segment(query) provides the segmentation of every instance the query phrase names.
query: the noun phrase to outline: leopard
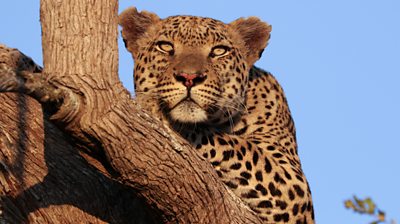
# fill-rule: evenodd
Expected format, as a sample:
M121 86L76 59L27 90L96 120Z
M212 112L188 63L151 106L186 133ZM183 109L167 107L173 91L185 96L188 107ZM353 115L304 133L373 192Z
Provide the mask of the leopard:
M184 15L172 16L162 19L154 13L146 11L139 11L133 6L120 13L119 23L125 46L132 56L134 63L133 74L136 101L146 110L189 142L200 155L210 162L221 181L266 223L280 223L309 224L314 223L314 212L311 191L300 162L297 147L295 127L283 89L272 74L254 65L261 56L269 42L272 26L256 17L241 18L229 23L206 17Z

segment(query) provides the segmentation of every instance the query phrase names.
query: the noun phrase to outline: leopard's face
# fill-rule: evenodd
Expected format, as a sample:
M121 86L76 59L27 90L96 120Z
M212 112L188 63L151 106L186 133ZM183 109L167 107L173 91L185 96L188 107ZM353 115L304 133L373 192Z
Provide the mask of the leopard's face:
M140 48L138 56L135 61L135 87L139 97L150 97L157 100L162 110L170 116L172 120L185 123L211 122L219 122L241 111L245 96L248 72L248 65L240 48L241 43L237 43L230 33L227 25L215 20L196 17L171 17L162 22L161 29L150 38L146 37L146 44Z
M123 29L123 34L128 47L132 53L135 63L134 75L136 97L143 102L156 102L160 110L174 122L187 123L223 123L233 116L242 111L246 95L249 70L266 44L253 52L248 45L240 32L240 24L226 24L214 19L190 16L174 16L163 20L156 18L154 14L142 13L135 14L147 17L152 24L148 26L142 34L135 38L134 42L129 40L129 33ZM122 23L124 29L128 26ZM269 30L267 34L266 41L269 36ZM136 28L136 33L141 29ZM255 52L257 57L252 56Z

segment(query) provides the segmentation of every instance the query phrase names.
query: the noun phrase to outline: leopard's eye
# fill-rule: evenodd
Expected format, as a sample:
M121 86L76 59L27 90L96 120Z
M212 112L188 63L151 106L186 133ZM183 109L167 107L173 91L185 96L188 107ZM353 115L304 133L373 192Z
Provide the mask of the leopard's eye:
M173 55L174 53L174 49L173 44L165 41L160 41L156 43L156 46L157 50L158 50L164 53L169 53L167 54Z
M219 57L224 56L229 53L230 48L226 46L218 45L220 46L216 46L213 48L212 49L210 53L210 57Z

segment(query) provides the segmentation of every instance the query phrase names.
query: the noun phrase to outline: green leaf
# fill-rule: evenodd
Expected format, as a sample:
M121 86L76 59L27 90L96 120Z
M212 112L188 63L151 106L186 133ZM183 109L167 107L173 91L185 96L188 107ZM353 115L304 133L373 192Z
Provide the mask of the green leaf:
M364 201L364 203L368 205L368 209L367 207L366 212L369 214L374 214L376 210L376 206L377 207L375 203L373 202L371 198L366 198Z
M379 221L384 222L386 219L385 212L378 210L378 217Z

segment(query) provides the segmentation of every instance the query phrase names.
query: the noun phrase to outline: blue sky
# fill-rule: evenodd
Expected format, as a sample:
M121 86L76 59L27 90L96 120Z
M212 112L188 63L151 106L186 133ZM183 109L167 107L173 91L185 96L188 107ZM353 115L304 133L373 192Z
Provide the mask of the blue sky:
M239 17L257 16L273 25L271 42L257 65L273 73L280 82L285 90L297 127L300 156L313 193L317 222L323 224L368 223L372 219L355 214L343 208L343 201L354 194L364 197L371 196L390 217L400 221L400 184L399 171L400 149L398 141L400 137L400 24L400 1L394 0L374 1L370 0L302 1L228 1L224 0L182 1L175 0L163 1L134 1L120 0L120 10L133 5L139 9L155 12L161 17L182 14L197 15L215 18L229 23ZM0 11L0 43L20 49L41 65L41 34L39 20L39 0L30 1L14 0L1 2ZM120 42L120 75L125 86L132 91L132 60Z

